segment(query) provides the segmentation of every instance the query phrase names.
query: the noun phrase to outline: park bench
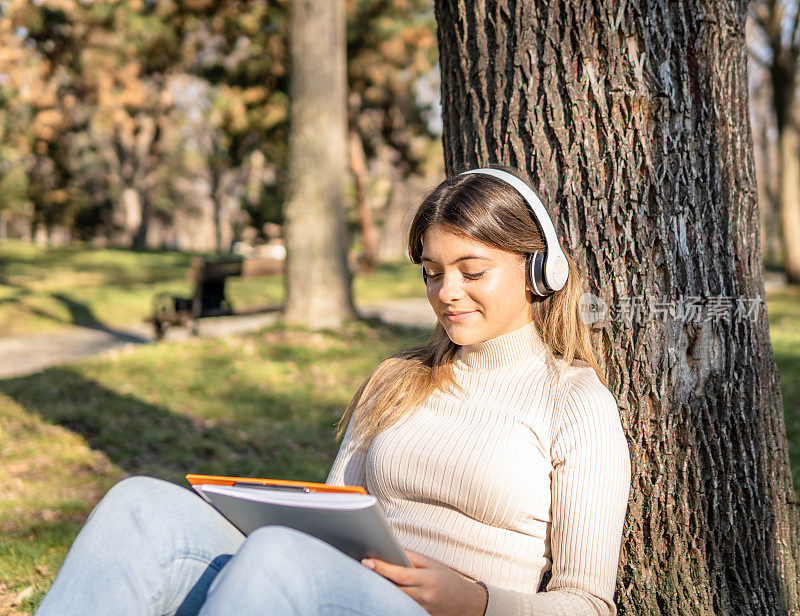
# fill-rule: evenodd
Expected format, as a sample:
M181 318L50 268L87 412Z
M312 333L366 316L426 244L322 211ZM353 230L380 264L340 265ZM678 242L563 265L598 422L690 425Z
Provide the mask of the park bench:
M169 327L174 325L183 326L191 325L193 335L198 334L198 319L210 317L261 313L282 310L281 304L248 308L235 311L225 294L226 280L231 277L259 277L283 273L283 259L264 257L226 257L222 258L195 258L186 276L195 283L192 297L183 297L165 293L157 294L153 300L153 310L149 321L153 323L156 338L161 339Z

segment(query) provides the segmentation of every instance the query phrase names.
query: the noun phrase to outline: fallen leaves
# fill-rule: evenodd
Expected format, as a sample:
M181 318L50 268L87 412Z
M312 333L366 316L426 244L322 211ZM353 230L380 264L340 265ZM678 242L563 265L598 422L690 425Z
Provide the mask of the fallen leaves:
M19 605L32 596L35 590L35 585L30 585L22 591L17 594L11 605Z

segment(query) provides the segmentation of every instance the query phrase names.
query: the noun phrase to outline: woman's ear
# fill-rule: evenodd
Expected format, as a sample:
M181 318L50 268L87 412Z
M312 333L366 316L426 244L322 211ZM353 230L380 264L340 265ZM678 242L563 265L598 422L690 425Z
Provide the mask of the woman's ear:
M532 291L530 283L530 274L532 259L532 254L526 254L524 261L524 274L526 295L531 294L532 296ZM528 300L531 301L533 297L528 297Z

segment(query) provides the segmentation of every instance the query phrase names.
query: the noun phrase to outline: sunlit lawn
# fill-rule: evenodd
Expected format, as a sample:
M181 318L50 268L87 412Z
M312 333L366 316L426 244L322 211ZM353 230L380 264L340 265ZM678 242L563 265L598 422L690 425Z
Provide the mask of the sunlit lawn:
M140 347L28 376L0 381L0 424L3 430L0 451L0 603L0 614L14 612L9 604L26 588L31 594L21 602L20 610L33 613L83 521L105 491L126 474L147 474L185 484L184 475L189 472L287 478L324 481L337 449L332 428L363 377L384 357L398 349L424 341L424 333L361 323L349 325L340 333L313 333L274 326L259 333L219 340L199 339Z
M153 252L143 253L126 250L94 249L75 246L49 249L23 242L8 240L0 242L0 335L18 335L59 330L71 325L92 326L122 326L145 320L150 313L153 297L161 292L190 297L194 286L186 277L193 255L175 252ZM376 302L391 298L424 297L424 288L420 282L419 267L408 263L381 265L373 275L357 275L354 280L354 295L357 303ZM259 278L230 278L227 282L227 294L235 309L280 303L283 296L282 278L278 275Z

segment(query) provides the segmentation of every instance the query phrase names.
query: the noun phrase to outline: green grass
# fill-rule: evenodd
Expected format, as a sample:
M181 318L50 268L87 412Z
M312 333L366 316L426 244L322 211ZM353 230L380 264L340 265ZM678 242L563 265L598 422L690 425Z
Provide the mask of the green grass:
M139 347L29 376L0 381L0 424L4 427L0 444L0 473L4 477L0 501L0 614L24 589L32 588L32 595L15 608L32 614L51 582L77 532L94 505L115 482L128 474L146 474L185 484L184 475L188 472L303 479L323 482L339 446L332 436L335 423L363 377L384 357L401 348L424 341L425 333L366 323L350 323L340 332L313 332L276 325L256 334L217 340L201 339Z
M767 299L771 342L781 380L781 386L790 460L796 494L800 495L800 286L795 285L769 292Z
M139 252L111 249L96 249L79 246L45 248L27 243L11 240L0 243L0 335L19 335L60 330L72 325L89 327L106 326L121 326L145 320L150 313L153 296L162 292L185 296L191 296L193 285L186 277L193 255L175 252ZM357 303L377 302L397 298L424 297L424 290L419 273L419 267L408 263L380 265L374 274L355 276L353 291ZM283 284L281 275L247 279L231 278L227 283L228 296L236 309L279 303L283 297Z

